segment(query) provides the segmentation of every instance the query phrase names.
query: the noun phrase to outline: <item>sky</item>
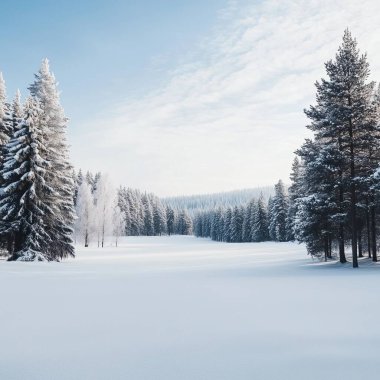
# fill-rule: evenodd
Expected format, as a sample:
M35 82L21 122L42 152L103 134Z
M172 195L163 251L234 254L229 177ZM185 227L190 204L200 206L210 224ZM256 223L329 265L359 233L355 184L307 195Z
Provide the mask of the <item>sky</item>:
M0 24L0 68L6 81L9 98L19 87L25 99L28 87L43 58L47 57L59 83L62 103L69 118L68 134L72 162L77 169L107 172L115 183L154 192L161 196L216 192L270 185L282 178L287 183L295 151L309 135L303 110L315 101L315 81L324 76L324 63L335 56L345 28L350 28L362 52L367 52L374 80L380 80L380 2L374 0L344 1L269 0L265 1L245 0L90 0L57 2L52 0L1 0L2 20Z

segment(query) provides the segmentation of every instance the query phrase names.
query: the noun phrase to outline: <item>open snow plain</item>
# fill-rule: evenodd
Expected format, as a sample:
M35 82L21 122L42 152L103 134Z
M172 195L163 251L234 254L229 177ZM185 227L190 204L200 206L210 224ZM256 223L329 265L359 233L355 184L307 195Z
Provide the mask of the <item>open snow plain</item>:
M77 258L59 263L14 263L0 262L1 323L0 342L0 379L9 380L113 379L144 380L183 380L342 379L375 379L380 377L380 295L380 268L363 262L360 270L352 270L350 266L312 264L303 246L290 243L228 244L190 237L124 238L119 247L77 249Z

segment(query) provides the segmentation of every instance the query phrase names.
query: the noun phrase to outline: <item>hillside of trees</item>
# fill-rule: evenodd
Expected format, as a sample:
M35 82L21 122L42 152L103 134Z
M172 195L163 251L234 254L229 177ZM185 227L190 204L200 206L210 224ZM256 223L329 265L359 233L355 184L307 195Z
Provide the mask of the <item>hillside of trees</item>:
M266 200L273 194L273 186L264 186L266 187L261 187L224 192L208 194L204 194L185 196L179 196L162 198L164 203L176 209L186 209L191 216L195 216L198 212L215 209L220 207L224 208L228 207L241 206L246 204L254 198L258 199L262 194Z

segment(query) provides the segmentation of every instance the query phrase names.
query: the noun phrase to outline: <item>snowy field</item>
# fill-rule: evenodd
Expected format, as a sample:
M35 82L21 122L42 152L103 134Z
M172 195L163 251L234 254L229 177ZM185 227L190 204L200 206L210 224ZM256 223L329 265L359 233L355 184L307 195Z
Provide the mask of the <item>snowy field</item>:
M380 269L364 262L360 270L352 270L350 266L312 264L303 247L292 243L223 244L192 237L155 237L151 238L126 238L119 247L77 249L77 259L56 263L14 263L0 262L1 321L0 352L0 379L9 380L114 379L133 380L185 380L340 379L377 379L380 372L380 331L379 327L380 305Z

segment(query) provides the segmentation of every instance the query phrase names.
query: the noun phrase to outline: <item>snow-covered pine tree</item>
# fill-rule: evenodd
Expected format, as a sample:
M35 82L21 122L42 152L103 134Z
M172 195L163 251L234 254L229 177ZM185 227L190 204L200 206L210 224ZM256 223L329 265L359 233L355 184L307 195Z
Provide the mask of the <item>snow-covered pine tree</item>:
M192 220L189 215L186 209L184 209L179 212L177 224L177 233L181 235L190 235L192 232Z
M44 128L42 123L43 113L36 99L29 98L25 105L25 120L20 123L14 135L5 146L5 154L0 173L2 180L0 195L1 235L7 235L9 243L10 260L31 261L41 261L58 259L52 249L52 238L46 221L53 219L53 211L45 199L54 196L55 192L45 180L47 173L51 170L49 162L43 158L46 154L46 144L44 138Z
M12 125L12 135L20 123L23 116L23 108L21 102L21 94L19 90L17 90L14 99L12 103L11 109Z
M261 194L258 201L254 217L253 224L253 241L258 242L263 242L269 240L269 239L268 216L263 194Z
M251 229L250 230L250 242L255 242L255 235L256 237L255 230L255 222L254 222L256 217L258 204L256 199L252 199L249 204L250 220Z
M253 207L255 207L255 201L253 198L247 205L244 210L243 222L242 231L242 238L243 242L250 242L252 241L251 237L252 233L252 222L253 224L252 213Z
M288 203L287 196L283 182L280 180L275 186L275 195L273 198L273 202L271 212L271 217L269 229L274 235L275 240L281 242L286 241L287 237L286 230L286 219L288 211Z
M339 197L342 208L348 215L350 222L346 229L351 238L353 267L358 267L358 237L361 233L359 228L360 220L359 204L367 202L365 198L368 193L364 191L359 192L361 184L365 189L366 179L371 175L363 169L363 161L368 155L368 138L377 128L378 124L376 106L372 101L374 90L374 82L368 82L369 68L366 55L360 55L356 41L347 29L343 37L343 43L339 48L335 58L325 64L328 78L316 83L317 91L317 104L304 112L313 121L309 127L313 131L316 142L326 145L335 146L334 156L341 158L337 183L340 193ZM345 210L345 203L350 206ZM330 148L330 154L334 151Z
M158 235L166 234L167 230L166 217L166 210L159 199L156 197L154 197L152 202L153 204L153 210L154 228L155 234Z
M7 143L13 134L12 116L10 111L10 107L6 100L6 88L2 73L0 71L0 149Z
M231 222L231 242L235 242L237 243L242 241L243 218L243 211L241 207L235 206L233 209L232 213Z
M144 213L144 219L143 232L145 236L153 236L154 234L154 227L153 210L151 202L149 197L145 194L144 194L142 198L142 201Z
M225 212L223 230L223 237L224 237L223 241L227 242L231 242L232 236L231 230L232 212L232 208L230 207L228 207Z
M72 238L73 234L73 228L75 217L75 211L73 202L74 196L74 186L72 176L72 167L69 161L68 154L68 147L66 135L67 123L68 120L61 105L55 77L50 71L48 59L45 59L42 63L40 70L35 76L35 81L29 88L33 97L39 101L42 111L43 129L43 133L45 137L46 151L44 159L49 162L50 168L46 173L45 179L47 186L55 190L55 191L46 197L46 202L49 208L54 211L49 220L44 221L49 227L49 234L52 238L52 251L56 258L62 258L70 255L74 255L74 250Z
M171 206L167 205L166 207L167 225L167 232L169 236L173 234L174 233L175 223L175 212L173 208Z
M294 225L294 230L297 240L305 242L309 253L314 256L322 258L326 260L332 256L331 248L333 238L340 235L339 226L346 217L341 211L339 204L339 183L335 177L338 172L336 164L340 162L335 154L339 151L329 144L324 145L315 141L307 140L297 152L302 159L303 164L302 179L299 190L302 195L297 201L297 210ZM343 263L345 261L344 250L340 259Z
M291 241L295 241L294 225L297 209L297 200L301 198L301 191L300 187L301 175L300 170L301 172L301 163L297 155L294 159L292 166L292 170L290 176L291 184L288 189L289 201L288 213L286 221L287 240Z

